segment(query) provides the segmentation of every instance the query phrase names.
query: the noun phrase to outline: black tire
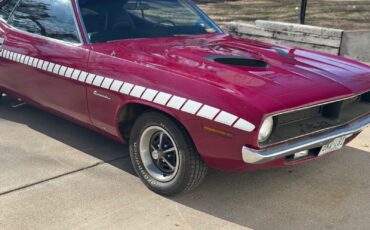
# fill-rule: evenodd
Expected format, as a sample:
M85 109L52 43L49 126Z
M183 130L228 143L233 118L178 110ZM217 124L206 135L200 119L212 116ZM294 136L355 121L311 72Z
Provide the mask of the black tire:
M147 112L140 116L135 122L131 131L130 136L129 144L131 160L137 174L146 186L151 190L159 194L166 196L170 196L189 191L198 186L204 178L207 172L207 167L206 165L197 152L191 139L185 129L170 117L158 112ZM144 146L143 141L144 135L147 135L147 130L160 127L161 128L170 135L177 149L176 153L178 153L177 173L172 174L173 178L169 181L162 182L153 176L153 172L147 169L143 162L142 156L148 159L145 155L147 153L149 154L153 162L156 162L152 156L153 152L151 146L146 150L142 150L140 146ZM158 166L156 170L161 170ZM151 136L151 141L154 139Z

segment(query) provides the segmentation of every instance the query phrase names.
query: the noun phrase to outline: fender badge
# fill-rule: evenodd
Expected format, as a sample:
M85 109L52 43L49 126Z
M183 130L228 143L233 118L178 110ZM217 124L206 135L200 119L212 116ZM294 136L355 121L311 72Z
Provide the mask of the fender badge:
M100 94L98 91L94 90L93 93L94 95L105 99L107 100L111 100L111 98L106 95Z

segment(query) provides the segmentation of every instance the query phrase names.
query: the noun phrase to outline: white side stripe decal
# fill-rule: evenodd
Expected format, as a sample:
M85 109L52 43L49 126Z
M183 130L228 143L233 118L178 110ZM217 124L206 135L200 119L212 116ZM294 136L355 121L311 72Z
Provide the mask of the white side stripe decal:
M80 82L85 82L88 75L88 73L83 71L83 73L82 71L78 79Z
M52 72L52 71L54 68L55 64L54 63L50 63L47 69L48 72Z
M78 80L79 76L81 72L81 71L75 69L73 72L72 76L71 77L72 79L77 80Z
M211 120L215 119L214 118L220 111L219 109L206 105L205 104L199 112L198 112L197 116L198 116Z
M162 92L160 92L156 97L154 100L155 103L162 105L166 105L168 101L171 97L172 95Z
M42 69L43 70L45 70L46 72L49 62L43 62Z
M100 84L101 86L103 79L104 81L104 77L97 75L94 80L93 83L94 86L100 87Z
M153 99L154 99L158 92L157 90L149 89L147 89L142 96L142 99L149 101L153 101Z
M109 89L113 81L113 79L107 78L105 78L101 86L101 87L105 89Z
M235 124L234 127L245 131L250 132L254 130L255 128L255 126L249 122L244 120L240 118Z
M188 112L186 113L194 114L199 110L202 105L201 103L190 100L188 100L182 108L181 111Z
M114 81L110 88L112 91L118 92L121 87L123 84L123 82L122 81L114 80Z
M62 65L59 69L59 74L60 76L64 76L67 70L67 67L63 66Z
M110 90L114 92L118 92L148 101L152 102L191 114L229 126L248 132L252 132L256 127L251 123L234 115L211 106L202 104L202 103L174 95L137 85L89 73L83 71L58 64L42 60L21 54L8 51L9 50L0 50L0 56L7 59L43 70L52 73L56 74L62 77L70 78L87 84L91 84L95 86Z
M124 84L120 91L122 93L128 95L131 91L134 86L133 84L129 83L124 83Z
M182 106L185 103L186 99L181 97L175 96L174 95L168 103L167 106L171 108L173 108L179 110Z
M67 68L66 72L64 74L65 77L70 78L72 76L73 70L72 68Z
M231 126L237 119L238 117L229 113L228 113L224 111L222 111L215 119L216 122L223 123L223 124Z
M136 85L131 92L130 95L134 97L140 98L145 89L144 87Z
M89 73L85 82L88 84L92 84L93 81L96 75Z
M37 68L41 69L42 65L43 65L43 61L38 59L37 66Z

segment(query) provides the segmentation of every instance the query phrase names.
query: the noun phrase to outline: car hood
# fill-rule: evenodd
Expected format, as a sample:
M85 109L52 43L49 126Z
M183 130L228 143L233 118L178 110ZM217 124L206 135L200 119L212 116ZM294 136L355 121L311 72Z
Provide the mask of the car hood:
M236 38L223 34L199 36L149 39L139 39L114 42L114 47L121 47L117 55L153 67L175 72L181 76L204 83L213 87L217 87L250 102L259 100L259 105L265 114L308 105L350 96L364 92L370 89L370 67L363 64L339 57L301 49L294 49L284 46L272 45L253 40ZM252 64L256 62L261 63L266 63L266 67L224 64L215 61L215 57L234 57L252 60Z

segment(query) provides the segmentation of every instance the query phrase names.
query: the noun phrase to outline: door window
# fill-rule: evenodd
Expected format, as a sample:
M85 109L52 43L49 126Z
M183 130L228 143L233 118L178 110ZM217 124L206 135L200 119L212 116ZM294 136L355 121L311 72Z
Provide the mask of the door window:
M19 0L0 0L0 18L7 20L9 18L10 14L18 1Z
M16 8L10 19L10 24L16 28L21 30L55 39L71 42L80 42L78 30L75 21L73 7L70 0L22 0Z

